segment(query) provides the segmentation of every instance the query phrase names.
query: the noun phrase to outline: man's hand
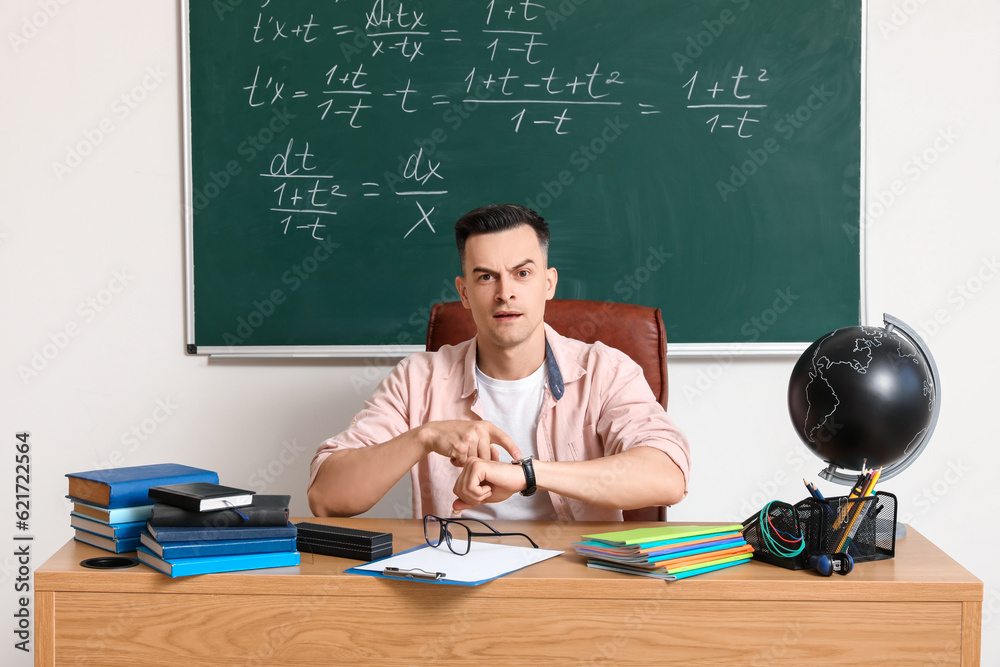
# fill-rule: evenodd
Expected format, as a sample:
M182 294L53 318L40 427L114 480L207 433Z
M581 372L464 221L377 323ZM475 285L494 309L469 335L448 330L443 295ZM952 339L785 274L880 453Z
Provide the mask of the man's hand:
M457 497L453 504L453 509L457 512L485 503L494 503L504 501L515 493L525 489L526 483L525 474L521 466L479 459L470 461L465 465L454 486L454 492Z
M487 421L457 421L446 421L430 422L420 427L420 434L428 453L435 452L450 459L451 463L461 468L474 459L481 459L487 461L499 461L499 455L493 444L500 445L515 459L521 458L520 450L511 438L498 427Z

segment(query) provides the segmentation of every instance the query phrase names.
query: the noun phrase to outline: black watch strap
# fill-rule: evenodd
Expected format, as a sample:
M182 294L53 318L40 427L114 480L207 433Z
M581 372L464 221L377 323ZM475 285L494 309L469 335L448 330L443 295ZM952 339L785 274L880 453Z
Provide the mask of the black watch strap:
M534 457L530 456L521 459L513 460L512 464L521 466L525 476L526 482L526 488L519 493L525 497L533 495L537 491L535 476L532 462Z

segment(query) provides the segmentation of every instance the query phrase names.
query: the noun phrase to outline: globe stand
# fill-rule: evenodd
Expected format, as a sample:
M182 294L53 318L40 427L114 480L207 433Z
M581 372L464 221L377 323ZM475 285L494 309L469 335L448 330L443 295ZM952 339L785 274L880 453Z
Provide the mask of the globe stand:
M909 340L923 355L927 362L935 397L933 412L930 423L919 440L907 447L901 459L884 467L880 476L880 481L896 476L915 461L925 448L936 426L940 410L940 386L938 369L929 349L917 332L897 318L884 313L883 318L888 333L897 332ZM818 474L823 479L846 486L853 486L857 480L858 473L845 473L833 462ZM897 537L905 536L905 526L897 522Z

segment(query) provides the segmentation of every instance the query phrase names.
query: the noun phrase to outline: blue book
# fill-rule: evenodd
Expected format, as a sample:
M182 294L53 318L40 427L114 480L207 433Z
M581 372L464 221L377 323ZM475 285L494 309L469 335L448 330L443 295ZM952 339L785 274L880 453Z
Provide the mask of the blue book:
M149 533L143 532L140 537L141 545L158 557L169 560L184 558L274 552L287 552L296 551L296 538L227 540L188 542L169 542L165 544L159 544Z
M71 519L70 523L73 528L100 535L109 538L116 539L133 537L138 538L145 526L143 521L116 524L110 524L95 520L85 516L71 513Z
M294 538L297 534L296 526L289 522L284 526L242 527L225 527L221 528L203 527L153 526L146 522L146 530L158 543L177 542L216 541L221 540L260 539L271 539Z
M143 563L172 577L267 568L297 566L300 561L300 554L296 552L280 552L187 558L168 560L159 557L141 545L137 551L137 557Z
M70 473L66 475L69 479L69 496L75 501L81 501L102 507L111 509L150 504L148 492L151 487L162 485L195 482L218 483L218 474L212 471L179 464L167 463Z
M135 551L140 546L140 539L138 536L134 537L115 539L109 538L82 530L76 528L74 539L115 553L122 553Z
M152 518L154 505L150 504L110 509L75 500L73 507L73 514L82 515L108 524L117 523L124 523L140 521L145 521Z

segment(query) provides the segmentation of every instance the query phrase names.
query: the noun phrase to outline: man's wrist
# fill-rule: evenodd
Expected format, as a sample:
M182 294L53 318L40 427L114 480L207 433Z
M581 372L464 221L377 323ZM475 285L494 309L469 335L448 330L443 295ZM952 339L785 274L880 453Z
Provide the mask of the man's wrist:
M513 460L512 463L521 467L524 474L525 482L524 490L519 491L521 495L527 497L533 495L537 489L536 480L533 463L535 457L529 456L519 459Z
M422 458L430 454L433 450L433 437L429 430L429 423L425 423L416 427L410 431L414 438L422 453Z

